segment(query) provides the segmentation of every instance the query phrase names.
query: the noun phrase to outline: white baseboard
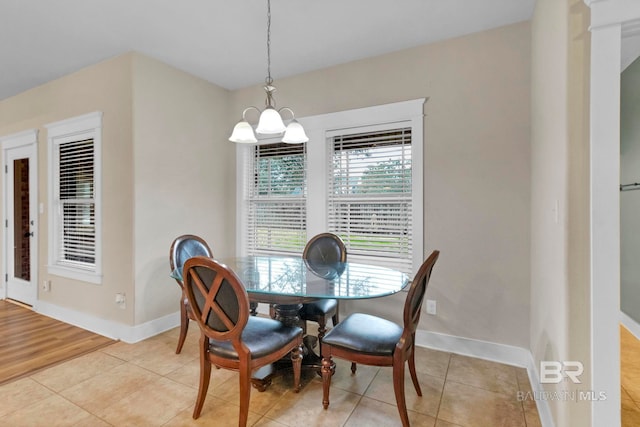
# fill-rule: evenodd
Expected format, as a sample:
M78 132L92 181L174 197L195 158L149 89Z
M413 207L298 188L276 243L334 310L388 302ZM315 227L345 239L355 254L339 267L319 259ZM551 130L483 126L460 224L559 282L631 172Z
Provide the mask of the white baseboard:
M636 338L640 340L640 324L634 319L629 316L624 312L620 311L620 323L633 334Z
M99 318L89 314L77 311L39 300L33 307L36 312L110 338L123 341L129 343L134 343L148 338L180 325L180 313L176 312L138 325L128 325Z
M544 390L539 380L539 374L531 352L527 349L519 347L477 340L421 330L416 330L416 345L437 350L483 359L505 364L526 368L534 394L541 395ZM547 400L536 400L537 407L542 427L554 427L553 418Z

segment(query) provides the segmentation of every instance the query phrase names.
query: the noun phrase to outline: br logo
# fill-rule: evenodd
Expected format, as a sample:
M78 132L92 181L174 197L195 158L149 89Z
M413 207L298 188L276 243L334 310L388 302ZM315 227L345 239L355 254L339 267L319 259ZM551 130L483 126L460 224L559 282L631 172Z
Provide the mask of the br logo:
M557 361L540 361L540 383L549 383L556 384L561 382L566 377L576 384L581 383L580 379L578 377L583 373L584 369L583 364L578 361L565 361L561 362Z

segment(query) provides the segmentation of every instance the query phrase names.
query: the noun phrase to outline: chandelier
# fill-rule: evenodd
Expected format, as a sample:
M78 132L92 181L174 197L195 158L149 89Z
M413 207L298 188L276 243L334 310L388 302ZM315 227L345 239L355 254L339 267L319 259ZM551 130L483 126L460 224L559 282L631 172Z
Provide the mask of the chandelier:
M271 17L270 0L267 0L267 75L264 88L266 95L265 108L261 111L256 107L252 106L245 109L242 114L242 119L235 126L229 140L236 143L257 143L256 133L260 135L276 135L284 133L282 142L292 144L303 143L309 140L302 126L295 118L293 111L287 107L283 107L277 110L273 94L277 90L273 85L270 67L271 63L270 54ZM246 113L251 110L255 110L259 115L259 119L255 132L252 126L246 119ZM286 127L280 113L286 111L292 116Z

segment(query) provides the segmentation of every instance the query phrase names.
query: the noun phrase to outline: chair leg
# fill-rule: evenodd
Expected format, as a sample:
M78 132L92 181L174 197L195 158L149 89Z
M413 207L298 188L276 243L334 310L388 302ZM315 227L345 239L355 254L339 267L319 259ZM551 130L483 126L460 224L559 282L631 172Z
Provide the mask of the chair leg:
M299 392L301 387L300 383L301 375L301 370L303 354L303 350L302 346L297 346L291 353L291 358L293 366L294 380L294 392L297 393Z
M239 427L246 427L248 420L248 411L249 407L251 386L250 385L251 371L247 360L246 366L241 366L239 370L240 378L240 402ZM243 364L241 361L241 365Z
M186 338L188 330L189 322L189 318L186 306L184 302L184 296L183 294L180 304L180 317L181 315L180 333L177 348L175 353L180 354Z
M205 337L201 337L200 342L200 376L198 393L193 413L193 418L197 419L200 415L207 393L210 380L211 364L208 359L207 350L209 344L207 339Z
M322 364L321 371L323 383L323 399L322 403L325 410L329 407L329 393L331 381L332 373L332 366L333 364L331 356L328 357L323 357L321 364Z
M422 394L420 386L417 377L415 365L415 347L411 349L411 354L408 361L410 374L412 379L413 384L416 390L418 396L422 396Z
M357 366L355 362L352 362L351 365L351 370L352 374L355 374L357 369Z
M250 313L252 316L256 316L258 313L257 314L258 303L256 302L251 302L249 303L250 309Z
M334 328L339 322L339 311L337 307L336 312L332 317L332 321Z
M394 358L393 371L393 379L394 391L398 409L403 427L410 427L405 399L404 386L404 361L399 358Z
M325 335L327 330L326 325L326 319L324 316L320 316L317 320L318 325L318 336L317 334L319 349L319 354L322 355L322 342L323 338Z

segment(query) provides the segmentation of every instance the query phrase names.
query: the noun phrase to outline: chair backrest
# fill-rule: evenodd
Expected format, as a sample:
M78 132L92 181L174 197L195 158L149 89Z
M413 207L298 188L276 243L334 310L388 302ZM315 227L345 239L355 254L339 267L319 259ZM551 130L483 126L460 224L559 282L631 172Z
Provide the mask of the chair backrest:
M215 260L205 256L196 256L187 260L184 266L183 273L184 289L194 314L195 319L204 334L210 338L220 341L239 341L241 333L249 320L249 304L248 295L241 281L231 269Z
M205 256L213 259L213 252L205 240L198 236L189 234L185 234L178 237L174 240L170 248L169 258L171 271L177 270L182 271L185 262L190 258L194 256Z
M309 262L329 264L339 262L346 262L347 256L346 246L340 237L332 233L322 233L315 236L309 240L304 249L302 257Z
M424 298L431 273L440 253L438 250L434 250L428 258L423 263L416 274L409 289L404 308L404 325L405 331L409 331L413 334L416 330L419 322Z
M346 262L347 256L346 246L340 237L332 233L321 233L310 239L306 245L303 252L302 257L310 270L317 275L324 278L329 279L335 276L342 274L345 265L341 264Z

